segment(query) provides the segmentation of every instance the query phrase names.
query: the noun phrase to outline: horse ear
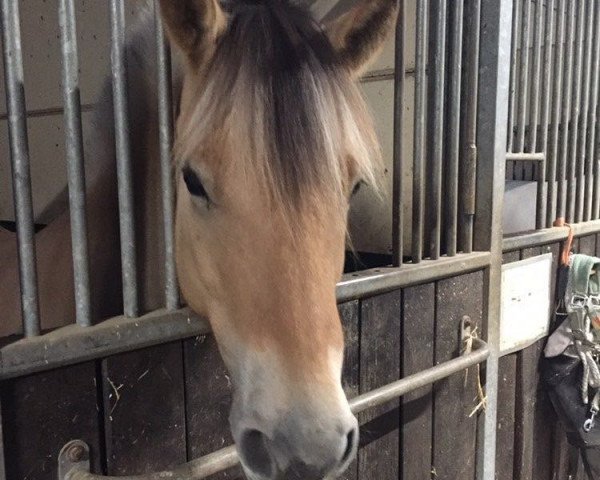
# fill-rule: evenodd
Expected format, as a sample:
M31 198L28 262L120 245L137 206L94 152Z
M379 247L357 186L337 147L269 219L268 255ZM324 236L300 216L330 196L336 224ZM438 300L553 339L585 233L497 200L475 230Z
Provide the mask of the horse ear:
M397 17L397 0L360 0L358 4L339 17L325 23L325 29L334 48L337 52L341 62L358 76L372 59L376 56L383 44Z
M166 26L171 42L179 47L192 63L197 64L204 62L212 55L218 40L227 27L227 16L220 5L219 0L160 0L161 15Z

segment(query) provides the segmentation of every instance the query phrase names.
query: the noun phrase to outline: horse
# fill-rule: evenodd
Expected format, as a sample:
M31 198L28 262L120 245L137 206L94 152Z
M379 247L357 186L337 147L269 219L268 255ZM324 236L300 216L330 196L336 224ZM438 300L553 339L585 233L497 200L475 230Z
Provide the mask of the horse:
M357 184L374 181L381 164L380 149L371 118L356 81L366 65L378 53L397 15L397 0L361 0L338 18L319 24L304 7L287 0L239 0L221 3L217 0L159 0L160 12L173 51L175 96L178 102L172 175L176 194L175 221L175 252L178 283L189 308L208 319L234 386L230 425L244 472L250 480L302 479L315 480L340 476L356 454L359 428L342 389L341 376L344 340L334 292L343 269L349 202ZM128 80L139 277L142 281L140 299L145 311L160 307L163 269L155 73L151 21L136 27L128 40ZM114 290L119 287L117 198L111 87L108 82L101 95L90 147L86 151L88 211L94 318L102 318L118 311ZM51 325L73 315L72 288L55 288L73 282L69 254L68 213L67 209L38 235L41 312ZM0 290L0 304L18 318L17 293Z

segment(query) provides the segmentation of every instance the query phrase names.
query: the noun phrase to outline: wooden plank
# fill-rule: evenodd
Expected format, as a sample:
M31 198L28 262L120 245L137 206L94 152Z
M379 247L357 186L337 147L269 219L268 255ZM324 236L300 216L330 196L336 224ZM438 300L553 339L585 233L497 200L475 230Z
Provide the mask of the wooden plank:
M521 250L521 259L526 259L541 255L542 251L541 247L537 246L539 247L532 247L526 248Z
M503 253L503 264L511 263L520 260L520 251L516 250L516 251L507 252Z
M433 466L436 480L471 480L475 478L476 454L477 415L469 417L477 403L477 368L471 368L468 373L462 372L436 384L434 390L434 423ZM435 362L438 364L459 356L461 347L460 336L460 326L463 316L468 315L481 329L483 301L483 271L469 274L437 282L436 306Z
M589 235L584 237L580 237L579 242L579 253L592 256L596 256L596 235Z
M0 480L6 480L6 475L5 462L6 464L5 456L4 439L2 421L2 402L0 397ZM1 385L0 388L1 391Z
M184 462L186 458L185 425L185 416L182 350L181 341L158 346L110 357L102 362L102 377L106 442L107 470L109 475L121 475L140 474L170 468Z
M344 331L345 344L344 361L342 379L344 390L348 398L353 398L359 394L360 378L360 302L357 300L338 305L338 307ZM358 479L358 459L355 459L344 474L339 478L342 480L354 480Z
M595 255L596 257L600 257L600 234L597 234L596 237L596 250Z
M92 361L70 367L5 381L0 386L0 400L2 411L6 465L6 478L12 480L56 480L57 458L60 449L71 439L81 439L90 445L92 452L92 464L95 471L100 471L102 452L100 447L98 405L98 389L96 385L96 366Z
M402 354L402 377L433 367L434 362L435 299L435 283L406 288L403 293ZM402 400L402 413L401 420L402 424L401 439L402 450L401 459L401 478L405 480L430 480L432 476L432 441L433 391L430 385L405 395Z
M561 424L557 422L554 429L553 472L553 479L568 479L569 463L569 447L565 430Z
M231 384L228 373L219 353L214 336L210 335L184 341L187 426L187 455L189 460L208 454L233 443L228 420L231 406ZM240 466L213 476L210 480L244 478Z
M510 354L500 358L499 365L498 403L497 424L496 476L496 480L513 480L514 446L515 397L516 391L515 381L517 364L517 354Z
M401 291L396 291L363 300L361 305L360 390L363 393L386 384L399 378L400 374L400 339ZM398 399L358 415L361 426L361 448L359 452L359 479L396 480L399 475L399 424L400 416Z

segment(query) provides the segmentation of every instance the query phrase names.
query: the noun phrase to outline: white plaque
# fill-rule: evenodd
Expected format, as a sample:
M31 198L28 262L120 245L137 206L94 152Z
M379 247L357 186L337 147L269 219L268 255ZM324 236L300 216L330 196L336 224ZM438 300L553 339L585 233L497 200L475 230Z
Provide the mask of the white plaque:
M551 253L503 265L502 270L500 337L500 354L506 354L523 349L548 335L550 321L552 258Z

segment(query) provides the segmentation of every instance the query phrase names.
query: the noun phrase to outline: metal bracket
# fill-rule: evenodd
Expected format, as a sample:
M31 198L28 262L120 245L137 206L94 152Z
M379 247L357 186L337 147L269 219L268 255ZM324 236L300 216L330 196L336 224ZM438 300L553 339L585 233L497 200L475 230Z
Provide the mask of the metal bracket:
M90 450L88 444L81 440L73 440L64 445L58 456L58 480L69 480L74 472L83 472L90 473Z

